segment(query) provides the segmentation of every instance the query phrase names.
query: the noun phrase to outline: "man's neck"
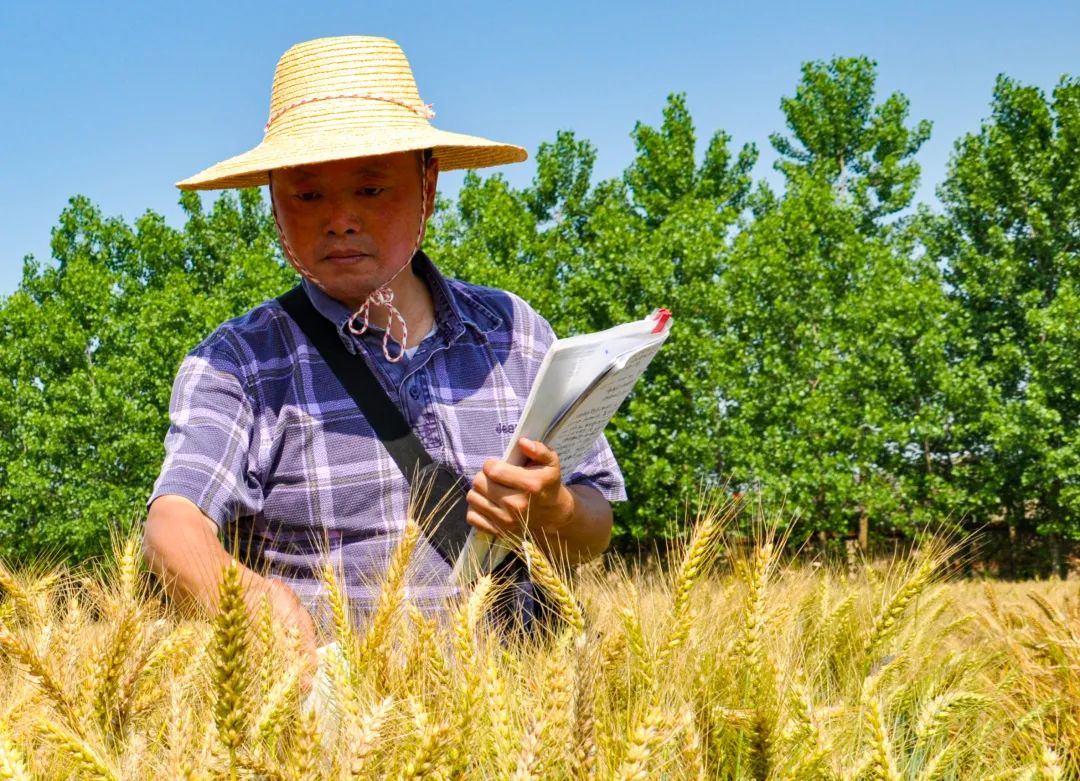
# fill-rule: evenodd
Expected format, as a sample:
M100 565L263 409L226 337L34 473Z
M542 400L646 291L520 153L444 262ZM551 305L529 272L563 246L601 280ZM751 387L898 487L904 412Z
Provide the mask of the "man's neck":
M405 347L412 347L419 343L430 330L434 322L434 304L431 292L426 281L410 269L407 269L393 280L388 287L394 292L393 304L401 314L407 324L409 340ZM390 319L388 311L384 306L371 306L370 324L378 328L386 330ZM402 335L399 330L400 324L394 322L391 336L395 339L400 339Z

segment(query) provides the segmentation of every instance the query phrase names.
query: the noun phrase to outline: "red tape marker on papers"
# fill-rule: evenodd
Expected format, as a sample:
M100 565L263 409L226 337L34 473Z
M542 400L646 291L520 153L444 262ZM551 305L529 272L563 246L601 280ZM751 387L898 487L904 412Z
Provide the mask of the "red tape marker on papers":
M665 327L668 321L671 317L671 312L665 308L661 308L654 311L650 316L657 321L652 333L660 333Z

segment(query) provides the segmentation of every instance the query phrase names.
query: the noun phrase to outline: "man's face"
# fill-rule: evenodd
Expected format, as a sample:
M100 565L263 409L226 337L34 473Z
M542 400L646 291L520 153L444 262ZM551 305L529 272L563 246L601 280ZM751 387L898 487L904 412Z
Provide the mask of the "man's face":
M272 195L282 232L294 255L331 296L353 308L358 308L371 292L387 282L408 261L421 225L421 158L417 151L350 159L277 170L272 173ZM437 161L428 164L425 215L430 216L433 209L437 177Z

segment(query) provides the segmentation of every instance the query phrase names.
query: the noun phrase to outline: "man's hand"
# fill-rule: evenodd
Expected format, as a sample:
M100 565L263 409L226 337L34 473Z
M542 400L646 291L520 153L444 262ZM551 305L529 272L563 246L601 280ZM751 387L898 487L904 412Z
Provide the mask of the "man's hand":
M522 438L518 440L519 448L530 460L525 466L514 466L496 459L488 459L473 481L473 486L467 496L468 506L467 521L475 527L495 535L509 534L520 537L526 524L531 534L541 539L567 525L573 519L576 498L562 482L559 458L556 452L541 443Z
M191 500L175 495L164 495L156 499L150 506L143 539L143 552L148 568L160 578L167 593L183 607L196 606L210 616L217 615L219 590L222 572L234 559L224 548L216 535L216 526ZM285 628L296 627L304 653L301 686L305 692L310 689L317 663L315 626L312 617L303 607L295 593L284 583L263 577L240 563L241 579L244 585L245 610L253 621L257 620L264 595L268 597L275 618Z
M301 694L306 695L310 690L318 664L316 632L314 622L309 612L304 608L297 595L290 587L278 580L258 576L252 573L253 577L258 577L259 581L253 582L248 588L246 601L249 614L254 622L257 618L264 597L269 599L270 607L275 619L286 631L294 629L299 633L300 647L302 651L300 678Z

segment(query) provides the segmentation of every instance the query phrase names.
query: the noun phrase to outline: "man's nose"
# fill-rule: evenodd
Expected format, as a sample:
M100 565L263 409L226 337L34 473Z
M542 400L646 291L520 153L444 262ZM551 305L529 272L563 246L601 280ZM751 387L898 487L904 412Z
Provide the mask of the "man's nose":
M358 213L346 204L331 204L326 224L326 231L328 235L352 235L362 231L363 223Z

